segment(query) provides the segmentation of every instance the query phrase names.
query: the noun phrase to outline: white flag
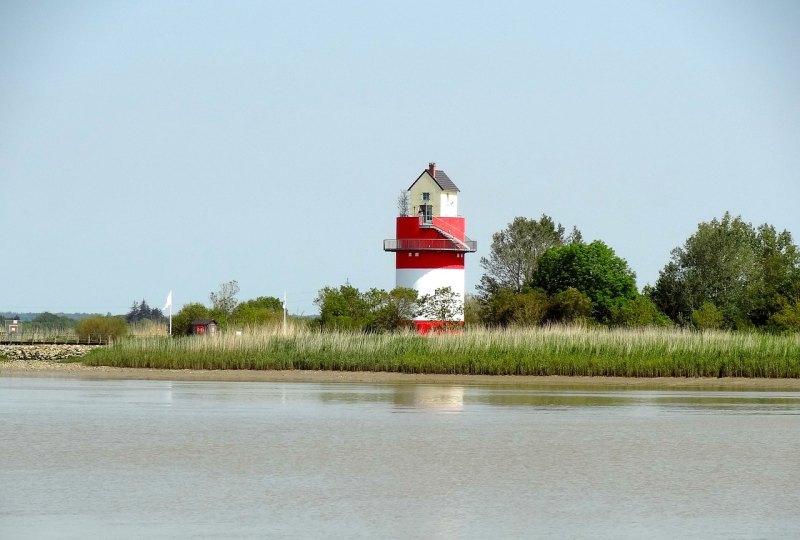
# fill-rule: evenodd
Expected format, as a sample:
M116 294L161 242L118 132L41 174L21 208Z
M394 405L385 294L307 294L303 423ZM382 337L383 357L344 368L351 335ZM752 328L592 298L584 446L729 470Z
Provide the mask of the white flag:
M165 306L162 309L162 311L167 309L171 307L172 305L172 291L170 291L167 298Z

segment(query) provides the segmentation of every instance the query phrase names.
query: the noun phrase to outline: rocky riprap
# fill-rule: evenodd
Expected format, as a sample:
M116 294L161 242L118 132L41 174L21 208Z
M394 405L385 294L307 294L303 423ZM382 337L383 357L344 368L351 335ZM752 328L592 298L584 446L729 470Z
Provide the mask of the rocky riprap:
M32 360L57 361L84 356L86 354L95 347L95 345L55 344L48 345L0 345L0 357L4 357L12 360Z

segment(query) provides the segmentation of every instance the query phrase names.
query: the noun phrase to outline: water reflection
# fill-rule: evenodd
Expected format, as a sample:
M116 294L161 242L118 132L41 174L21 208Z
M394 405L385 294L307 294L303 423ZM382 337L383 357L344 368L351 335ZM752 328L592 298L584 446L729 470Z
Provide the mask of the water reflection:
M437 412L444 412L453 413L463 411L465 387L457 386L419 385L407 385L396 387L393 393L393 404L397 410L403 411L419 409Z
M641 415L648 410L650 414L680 411L699 414L717 411L766 414L771 413L800 414L800 392L718 391L711 392L670 390L658 391L642 390L620 391L568 391L557 389L529 389L430 384L360 385L340 383L336 384L308 385L309 389L322 403L370 404L383 403L389 405L397 412L428 412L457 413L483 407L503 407L526 408L545 412L556 410L610 408L637 409ZM282 399L286 400L285 389Z

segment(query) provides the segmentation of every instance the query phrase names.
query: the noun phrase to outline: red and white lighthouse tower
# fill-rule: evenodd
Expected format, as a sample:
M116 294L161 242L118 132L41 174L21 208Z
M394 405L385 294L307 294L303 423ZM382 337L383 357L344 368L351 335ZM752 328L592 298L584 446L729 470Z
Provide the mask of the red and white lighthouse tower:
M396 287L414 288L420 296L434 293L437 288L450 287L458 296L463 306L465 287L465 253L476 252L476 243L465 236L465 219L458 215L458 188L442 170L436 170L436 163L431 163L408 188L408 208L410 216L397 217L396 238L384 241L384 251L395 252L396 260ZM414 323L419 333L427 333L433 328L443 325L444 321L431 320L421 316L414 319ZM456 320L463 321L463 315L459 315Z

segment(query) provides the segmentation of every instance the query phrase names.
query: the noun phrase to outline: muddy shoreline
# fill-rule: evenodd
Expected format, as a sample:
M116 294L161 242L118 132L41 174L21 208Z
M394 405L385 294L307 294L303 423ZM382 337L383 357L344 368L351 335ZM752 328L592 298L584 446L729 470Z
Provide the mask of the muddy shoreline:
M383 384L420 383L454 385L479 385L496 386L569 388L596 387L642 389L660 388L667 389L744 390L777 390L800 391L800 379L726 378L641 378L607 377L525 376L459 375L433 374L409 374L382 372L306 371L298 370L274 371L239 370L168 370L85 366L79 363L67 363L37 360L11 360L0 362L0 377L74 378L92 380L162 380L185 381L299 382L316 383L360 383Z

